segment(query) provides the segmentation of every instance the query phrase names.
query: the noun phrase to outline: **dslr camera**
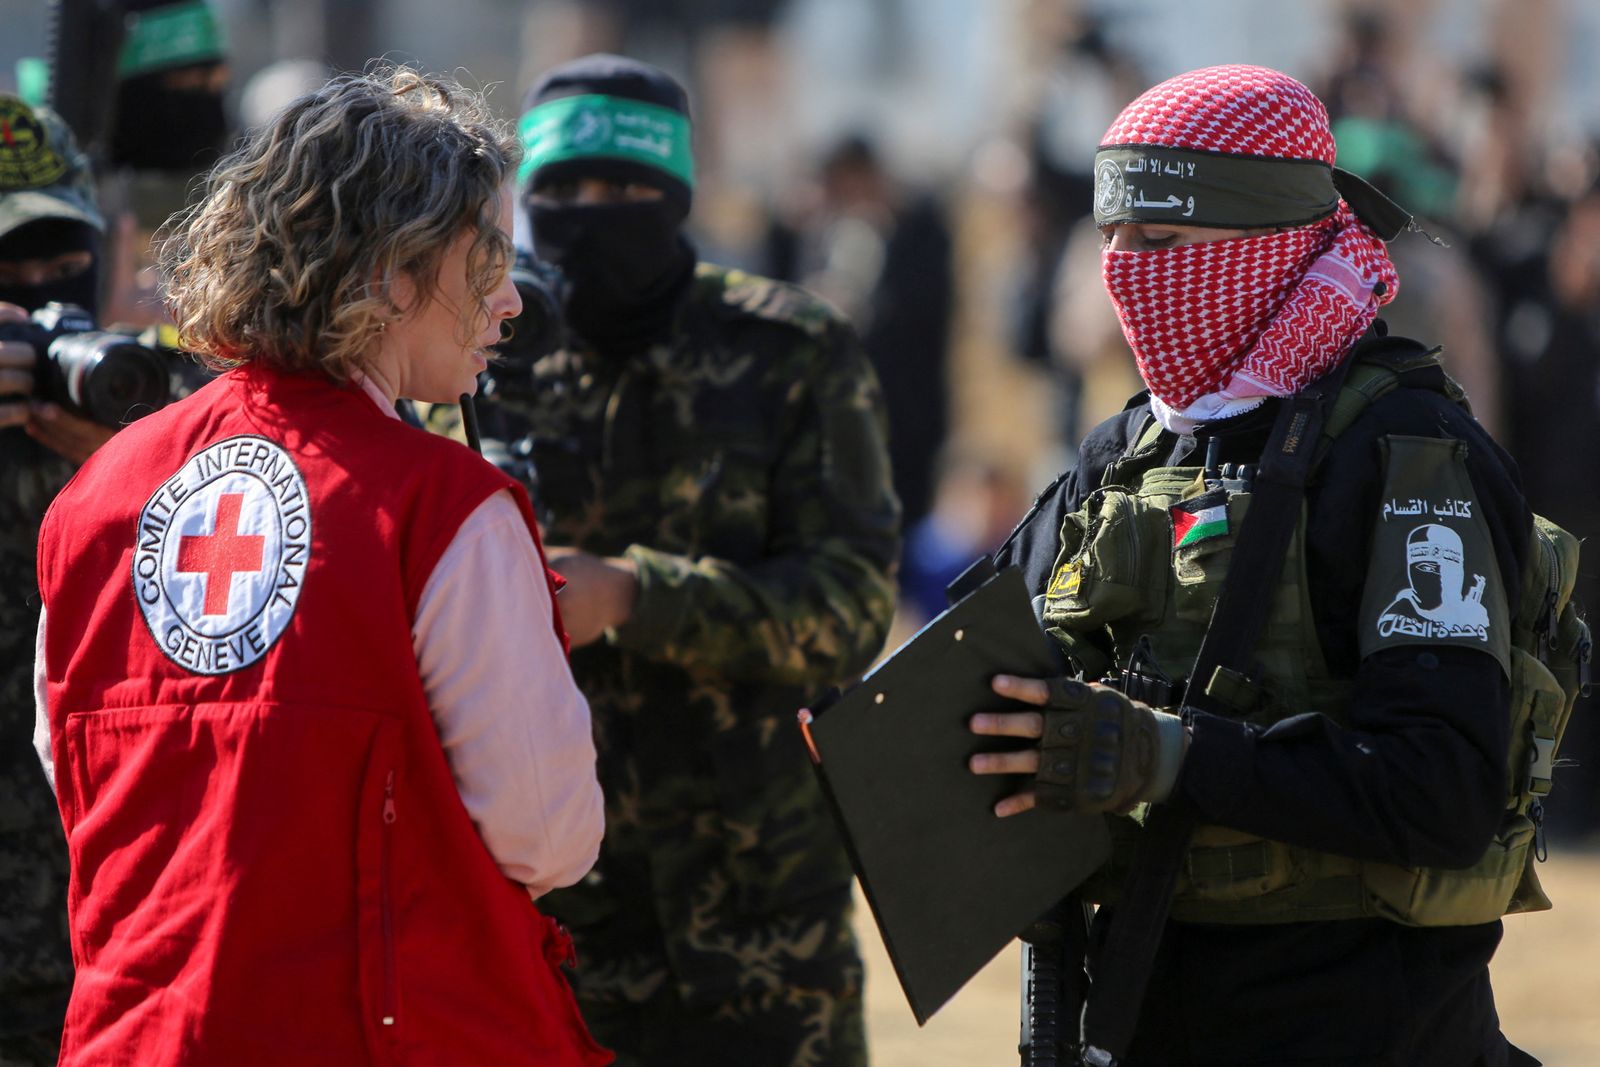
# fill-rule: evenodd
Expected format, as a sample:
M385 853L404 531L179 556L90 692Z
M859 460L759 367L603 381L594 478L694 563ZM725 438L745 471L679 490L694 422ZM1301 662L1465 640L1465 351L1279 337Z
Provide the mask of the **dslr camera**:
M529 251L518 250L511 273L512 280L522 301L522 311L510 324L510 336L495 347L498 357L489 366L491 393L494 387L515 389L529 385L534 363L560 348L564 341L566 328L563 307L568 285L558 267L534 257Z
M526 250L518 250L510 275L522 301L522 311L510 324L509 336L495 347L496 354L480 384L485 397L527 395L532 387L533 364L561 348L565 340L566 328L563 306L569 285L557 266L538 259ZM507 428L491 419L482 437L482 455L500 469L523 483L529 489L540 522L549 522L548 514L539 512L541 498L533 455L533 438L502 432Z
M121 426L165 405L171 396L171 382L166 359L157 351L142 344L132 335L98 331L91 315L80 306L53 302L33 312L29 322L0 324L0 340L31 344L36 356L33 394L36 399L53 402L69 411L106 426Z

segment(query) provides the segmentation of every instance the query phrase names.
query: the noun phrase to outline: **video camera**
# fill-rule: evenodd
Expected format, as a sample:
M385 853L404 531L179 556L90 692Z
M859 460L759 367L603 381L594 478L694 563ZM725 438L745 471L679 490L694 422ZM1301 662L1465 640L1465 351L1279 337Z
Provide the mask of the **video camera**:
M106 426L118 427L164 406L171 397L171 382L165 358L130 335L98 331L91 315L80 306L53 302L33 312L29 323L0 324L0 341L15 341L30 344L35 351L34 396Z

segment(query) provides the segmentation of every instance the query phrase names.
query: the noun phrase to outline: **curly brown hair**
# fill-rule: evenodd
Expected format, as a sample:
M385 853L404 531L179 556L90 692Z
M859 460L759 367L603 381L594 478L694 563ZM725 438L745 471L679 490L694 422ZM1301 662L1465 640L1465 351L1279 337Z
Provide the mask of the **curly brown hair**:
M500 190L515 171L521 149L504 125L493 117L481 95L451 80L393 66L341 76L290 104L217 164L205 180L203 198L168 222L157 241L168 301L185 347L220 369L254 361L290 370L320 369L342 381L363 364L388 320L404 311L394 297L394 282L404 274L422 302L432 297L441 260L453 242L469 226L476 234L467 256L470 294L462 309L462 337L482 327L489 295L509 268L514 251L498 224Z

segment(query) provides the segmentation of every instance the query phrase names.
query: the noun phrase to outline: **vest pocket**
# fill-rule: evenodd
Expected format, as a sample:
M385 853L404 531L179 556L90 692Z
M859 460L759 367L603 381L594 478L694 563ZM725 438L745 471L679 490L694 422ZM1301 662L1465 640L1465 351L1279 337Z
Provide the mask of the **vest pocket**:
M1366 864L1362 871L1363 881L1379 915L1411 926L1473 925L1495 921L1505 914L1509 902L1523 879L1537 828L1525 814L1508 813L1483 857L1469 869L1405 868L1384 864Z
M401 904L395 887L397 835L404 812L403 780L394 724L385 721L379 726L361 784L357 817L357 910L358 976L363 1026L374 1062L395 1062L402 1050L404 1011L398 950Z
M1528 813L1531 802L1549 790L1549 756L1561 734L1566 708L1566 695L1550 670L1529 652L1511 647L1511 688L1513 699L1507 785L1508 807L1497 833L1478 862L1465 870L1411 869L1375 864L1364 867L1364 879L1381 915L1414 925L1461 925L1494 921L1504 913L1545 910L1551 905L1537 879L1533 854L1538 827Z
M381 817L380 843L379 902L381 927L383 940L383 997L380 1007L380 1026L391 1027L396 1026L398 1007L397 969L395 942L393 888L393 872L394 824L398 818L394 798L395 771L391 768L385 774L384 800Z
M1185 858L1183 875L1177 892L1193 901L1235 901L1251 899L1286 888L1299 880L1300 874L1292 860L1292 849L1282 844L1220 827L1207 826L1198 830Z
M1511 710L1508 795L1514 803L1532 795L1542 796L1550 792L1553 754L1564 730L1568 711L1566 693L1550 668L1524 649L1513 647L1511 651L1511 691L1517 703Z
M1228 572L1237 535L1248 507L1249 494L1234 493L1228 495L1226 501L1226 527L1224 531L1172 550L1172 570L1174 577L1174 615L1181 621L1208 624L1223 580Z
M1080 510L1067 518L1062 531L1062 548L1045 595L1044 625L1079 630L1119 621L1158 625L1164 613L1168 570L1166 556L1169 527L1165 510L1144 504L1135 495L1120 489L1100 489L1091 495Z

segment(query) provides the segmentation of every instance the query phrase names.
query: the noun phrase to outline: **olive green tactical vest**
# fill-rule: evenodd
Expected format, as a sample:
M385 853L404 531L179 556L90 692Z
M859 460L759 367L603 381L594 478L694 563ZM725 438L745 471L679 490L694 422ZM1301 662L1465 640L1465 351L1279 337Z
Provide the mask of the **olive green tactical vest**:
M1550 908L1534 872L1534 843L1554 757L1588 657L1588 629L1568 602L1576 575L1577 539L1537 517L1518 615L1512 621L1510 680L1512 729L1505 812L1495 838L1478 864L1466 869L1405 868L1318 852L1218 826L1201 826L1192 837L1170 913L1178 921L1252 924L1379 917L1417 927L1491 922L1504 914ZM1226 532L1174 548L1173 506L1199 498L1208 489L1200 467L1157 467L1171 447L1153 421L1123 456L1109 466L1095 492L1062 524L1060 552L1046 596L1043 623L1091 677L1129 661L1141 643L1165 672L1179 676L1193 664L1232 557L1232 545L1252 499L1245 482L1227 482ZM1327 670L1311 611L1306 575L1304 503L1256 650L1260 674L1251 679L1220 669L1205 690L1242 721L1264 726L1310 709L1344 724L1350 681ZM1462 400L1459 390L1438 368L1437 350L1391 346L1358 358L1328 420L1322 450L1375 399L1402 384L1417 385L1421 369L1420 383ZM1084 887L1087 900L1112 902L1123 885L1145 813L1143 805L1128 816L1111 816L1113 858ZM1087 634L1112 643L1111 665Z

